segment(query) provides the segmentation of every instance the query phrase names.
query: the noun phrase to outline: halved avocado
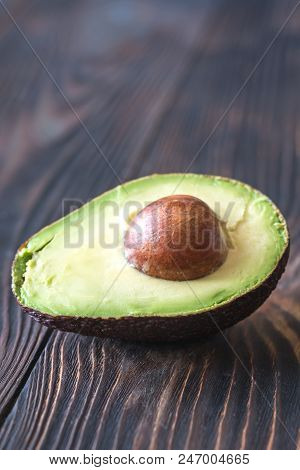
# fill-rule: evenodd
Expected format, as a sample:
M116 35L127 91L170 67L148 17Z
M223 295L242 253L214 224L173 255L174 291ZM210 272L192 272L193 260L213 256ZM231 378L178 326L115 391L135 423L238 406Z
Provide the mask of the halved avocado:
M12 269L12 289L24 311L48 327L85 335L118 337L123 339L157 341L170 341L203 337L235 324L256 310L269 296L283 273L289 256L289 235L286 222L277 208L266 196L249 186L238 181L221 177L195 174L165 174L153 175L128 182L101 195L65 217L46 227L30 238L17 252ZM229 248L226 260L218 269L204 277L187 281L166 280L144 274L129 264L124 255L124 236L133 218L142 208L159 199L173 194L192 196L205 202L217 216L225 230Z

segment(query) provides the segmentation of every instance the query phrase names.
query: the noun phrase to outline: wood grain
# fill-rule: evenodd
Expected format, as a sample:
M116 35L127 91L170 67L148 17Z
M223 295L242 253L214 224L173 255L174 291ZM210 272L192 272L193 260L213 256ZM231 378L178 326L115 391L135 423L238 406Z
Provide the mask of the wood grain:
M33 76L39 70L43 79L35 108L26 93L34 77L28 72L25 83L13 84L24 96L11 118L3 111L3 121L8 128L14 118L13 133L4 128L1 138L3 157L2 184L2 199L10 201L9 208L3 207L4 218L2 229L5 268L3 272L3 305L1 339L3 359L1 369L0 407L4 413L23 377L49 333L22 315L11 296L10 287L10 266L15 249L37 229L62 214L62 200L73 200L80 203L118 183L91 140L47 75L43 74L42 68L27 46L25 60L31 61ZM110 158L110 163L123 178L128 172L127 165L139 158L138 149L151 131L153 123L162 111L164 102L179 78L193 37L191 30L177 44L176 55L171 40L176 40L179 33L177 26L185 27L177 13L169 35L161 39L162 51L158 50L157 38L147 37L138 44L134 44L129 26L122 37L106 51L100 48L97 56L93 58L93 50L76 59L77 50L74 45L73 56L67 58L71 64L63 85L64 94L69 97L70 91L79 86L73 74L85 74L86 61L94 74L89 79L91 83L86 79L72 96L72 104L83 102L88 111L84 113L79 105L76 110L96 140L100 141L101 148ZM47 41L44 48L39 47L40 37L35 38L33 30L30 40L56 79L55 70L68 52L68 44L64 43L58 47L59 35L62 25L58 24L56 30L50 32L51 21L42 8L40 26L46 31ZM16 48L24 45L22 37L13 29L11 34L15 36L15 57L2 54L3 68L8 60L10 65L15 60L15 71L19 68L20 57ZM64 27L72 31L74 18L64 13ZM58 48L60 54L47 61L48 49ZM3 78L3 85L12 86L9 75ZM59 15L61 8L58 3L51 15ZM90 15L99 14L98 7L90 8ZM147 64L144 58L144 48L150 56ZM101 67L103 62L108 64L109 74ZM90 99L82 96L85 88L89 91ZM8 95L11 101L17 92L13 89ZM26 31L26 17L19 25ZM27 140L34 139L27 148ZM148 103L147 114L144 104ZM15 240L10 239L13 231ZM183 63L177 63L180 56ZM86 46L95 46L89 42ZM101 83L105 79L105 86Z
M271 299L253 316L206 343L194 343L169 346L147 345L95 339L48 331L20 313L10 293L10 263L16 247L37 229L60 215L62 199L84 201L117 183L114 175L85 131L5 13L1 10L0 63L0 184L1 204L0 249L2 282L0 328L0 447L17 449L166 449L293 449L299 446L300 268L299 184L300 178L299 147L300 10L295 13L249 82L213 133L214 127L296 3L295 1L241 2L235 0L212 2L205 1L103 2L92 1L52 2L31 0L14 2L11 12L53 76L122 180L159 171L185 171L196 155L191 171L228 175L249 182L271 196L288 218L292 239L292 253L287 272Z

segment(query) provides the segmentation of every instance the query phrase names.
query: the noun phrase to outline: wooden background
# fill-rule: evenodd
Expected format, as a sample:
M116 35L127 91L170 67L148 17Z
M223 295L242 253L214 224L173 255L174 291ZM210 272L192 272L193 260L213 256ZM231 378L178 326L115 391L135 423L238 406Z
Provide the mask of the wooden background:
M299 218L300 194L300 7L295 0L158 1L154 0L109 1L87 0L0 0L0 241L1 273L0 366L0 448L11 449L294 449L300 445L299 406L300 229ZM277 290L263 307L251 317L226 332L226 341L220 334L207 342L176 345L147 345L89 338L49 331L21 313L10 291L10 266L16 248L35 231L61 215L63 199L84 201L118 184L115 172L122 181L154 172L183 171L187 170L231 176L254 185L274 199L288 219L292 237L292 251L288 269Z

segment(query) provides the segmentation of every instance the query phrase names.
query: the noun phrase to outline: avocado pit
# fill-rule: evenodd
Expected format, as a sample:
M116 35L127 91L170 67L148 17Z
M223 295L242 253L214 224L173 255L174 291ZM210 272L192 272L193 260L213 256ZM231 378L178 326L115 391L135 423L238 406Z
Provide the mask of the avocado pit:
M128 263L138 270L150 276L167 280L180 281L197 279L209 275L218 269L226 260L228 253L228 248L224 231L221 221L205 202L195 197L187 195L172 195L160 199L148 205L133 218L124 237L124 252Z

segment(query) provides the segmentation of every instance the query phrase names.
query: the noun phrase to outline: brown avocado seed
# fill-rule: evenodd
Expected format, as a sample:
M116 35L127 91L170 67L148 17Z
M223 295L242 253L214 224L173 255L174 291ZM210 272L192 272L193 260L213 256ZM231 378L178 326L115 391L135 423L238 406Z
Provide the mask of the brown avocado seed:
M138 270L148 275L168 280L180 281L196 279L210 274L218 269L225 261L228 254L228 248L222 224L215 213L210 209L208 205L198 198L186 195L172 195L158 200L148 205L133 218L124 237L125 256L129 264Z

